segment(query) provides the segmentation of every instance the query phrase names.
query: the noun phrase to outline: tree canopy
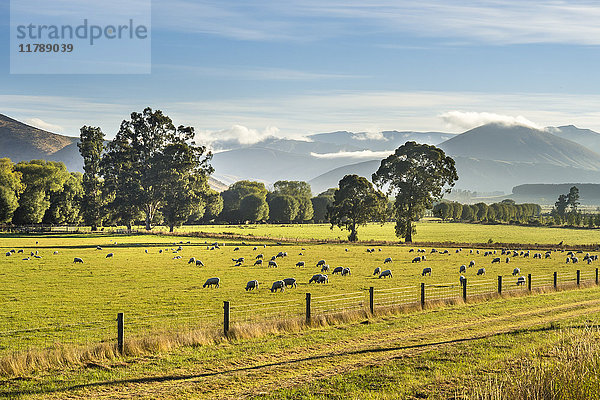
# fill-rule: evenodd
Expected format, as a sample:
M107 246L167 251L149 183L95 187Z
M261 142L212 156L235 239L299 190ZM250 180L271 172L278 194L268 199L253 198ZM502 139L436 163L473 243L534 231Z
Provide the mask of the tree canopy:
M379 221L383 222L385 218L387 203L387 199L384 194L376 190L371 183L366 178L355 175L346 175L339 182L339 189L335 190L333 203L328 209L329 220L333 228L336 224L340 228L349 230L350 233L348 237L349 241L354 242L358 240L358 227L372 221Z
M413 222L422 216L425 210L433 207L433 203L441 198L444 190L448 191L458 178L453 158L445 155L444 151L434 146L410 141L399 147L392 155L381 161L380 167L372 176L373 182L381 187L386 187L388 195L395 195L394 212L396 223L395 231L398 237L404 238L406 242L411 242L415 230Z

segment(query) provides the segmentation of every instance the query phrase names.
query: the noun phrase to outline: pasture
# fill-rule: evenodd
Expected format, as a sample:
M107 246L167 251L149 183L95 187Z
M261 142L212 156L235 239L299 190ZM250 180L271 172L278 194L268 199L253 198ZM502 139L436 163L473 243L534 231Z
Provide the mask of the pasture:
M512 256L509 264L500 254L484 256L485 249L461 249L438 247L436 253L431 253L431 247L426 248L426 261L418 263L410 262L418 254L403 246L370 246L363 244L277 244L270 242L226 242L219 240L220 248L211 250L213 239L151 235L5 235L0 238L0 322L0 355L16 350L68 342L83 343L114 340L116 312L125 312L127 335L141 335L149 331L171 331L193 326L217 327L222 319L223 300L232 302L232 323L299 315L303 314L305 293L312 292L314 314L364 305L369 287L374 286L377 297L387 291L397 293L406 301L418 301L420 282L432 287L428 293L438 297L459 296L459 266L474 261L476 265L464 272L473 293L495 290L498 275L505 276L505 288L516 288L516 278L511 275L513 268L519 267L523 275L532 274L534 285L551 284L553 271L558 271L560 281L574 281L576 269L582 270L582 279L591 279L598 262L587 265L579 254L579 264L565 263L565 253L553 252L550 259L533 259L533 250L530 257ZM315 266L321 258L333 269L338 266L351 268L350 276L329 273L329 282L325 284L309 284L309 279L321 269ZM297 279L297 287L274 293L269 290L273 281L290 277ZM376 267L392 270L393 278L380 279L372 273ZM213 276L221 279L220 288L203 288L204 281ZM268 260L280 252L288 252L286 257L276 259L278 268L268 268ZM245 291L246 283L255 278L260 284L259 290ZM257 254L264 254L263 266L253 266ZM191 256L202 261L204 266L187 263ZM421 276L424 267L432 268L431 276ZM502 257L502 262L491 265L492 257ZM240 267L231 259L245 257ZM483 266L487 275L479 276L475 273ZM72 262L76 256L84 259L82 264ZM5 256L12 249L24 252ZM295 266L298 261L305 261L305 266ZM451 227L455 224L430 224ZM316 225L305 229L323 229ZM39 259L29 254L37 251ZM389 256L393 262L383 264ZM368 253L366 248L374 248L374 252ZM449 254L440 254L446 248ZM302 232L304 226L295 229Z
M417 234L412 237L415 243L421 242L436 243L487 243L490 239L495 243L546 244L557 244L562 241L568 245L587 245L600 243L600 235L597 229L584 229L520 226L514 225L493 225L458 223L446 223L433 219L424 219L416 224ZM179 228L179 232L204 232L214 234L230 234L260 237L295 239L346 240L349 232L327 224L282 225L272 224L261 224L259 225L212 225L190 226ZM393 223L378 224L372 223L358 228L359 241L379 241L400 242L395 235Z

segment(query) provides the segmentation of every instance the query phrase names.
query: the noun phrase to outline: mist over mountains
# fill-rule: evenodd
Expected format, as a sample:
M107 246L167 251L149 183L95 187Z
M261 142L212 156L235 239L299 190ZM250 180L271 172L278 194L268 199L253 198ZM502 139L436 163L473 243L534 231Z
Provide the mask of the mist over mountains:
M215 151L212 163L215 169L213 185L223 189L217 180L227 185L241 179L259 180L269 184L281 179L309 181L315 194L335 186L344 175L352 173L368 177L378 168L381 160L407 141L437 145L455 159L459 176L456 187L480 192L501 191L510 193L513 187L523 184L579 182L600 183L600 134L588 129L581 129L572 125L546 128L542 130L517 125L487 124L459 134L439 132L388 131L380 132L356 132L340 131L308 135L303 140L269 137L252 144L241 144L230 139L211 143ZM15 162L39 158L64 162L69 170L82 171L82 161L77 148L77 138L54 134L25 124L0 114L0 157L9 157Z

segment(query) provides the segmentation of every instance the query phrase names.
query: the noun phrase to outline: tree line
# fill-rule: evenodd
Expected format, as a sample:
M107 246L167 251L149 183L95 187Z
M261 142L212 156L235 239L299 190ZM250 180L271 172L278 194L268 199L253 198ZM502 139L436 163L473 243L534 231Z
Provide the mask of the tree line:
M407 142L381 162L379 169L371 176L372 183L364 177L346 174L337 186L313 197L308 182L279 180L270 192L263 183L247 180L236 182L220 194L209 187L208 180L214 170L210 163L213 154L194 140L194 127L175 126L171 119L160 111L147 108L140 112L132 112L128 120L123 120L114 140L107 142L100 127L83 126L80 131L79 151L83 159L84 173L70 173L62 163L42 160L14 163L7 159L0 159L0 223L25 224L85 224L95 230L104 225L124 225L131 229L134 223L142 221L147 230L158 224L168 225L171 231L185 223L193 224L210 222L245 223L271 222L280 223L326 222L349 231L349 240L358 241L358 227L372 221L395 220L397 236L410 242L415 231L414 223L450 189L458 178L453 159L435 146Z
M483 202L471 205L454 202L441 202L435 205L433 209L434 216L446 220L478 222L511 222L526 223L533 219L539 218L541 214L541 205L529 203L517 204L512 200L506 199L500 202L488 205Z

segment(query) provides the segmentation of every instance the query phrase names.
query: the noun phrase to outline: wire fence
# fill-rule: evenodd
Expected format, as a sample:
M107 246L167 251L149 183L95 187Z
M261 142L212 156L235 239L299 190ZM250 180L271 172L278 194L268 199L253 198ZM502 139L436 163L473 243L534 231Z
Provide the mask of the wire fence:
M571 289L581 285L598 284L598 268L578 270L576 274L555 273L544 275L509 275L492 278L477 279L461 282L438 283L380 289L370 288L358 291L312 297L308 292L305 299L294 299L264 302L227 304L223 309L205 308L148 315L137 315L133 312L126 314L122 324L117 324L117 315L102 317L95 321L84 321L14 329L9 329L10 321L0 321L0 358L12 353L76 345L85 345L105 343L116 344L125 337L148 337L166 332L177 333L201 329L223 329L223 333L227 335L231 325L241 324L266 323L295 318L305 319L309 323L311 318L359 310L375 313L382 309L405 306L457 300L484 295L525 293L540 289Z

